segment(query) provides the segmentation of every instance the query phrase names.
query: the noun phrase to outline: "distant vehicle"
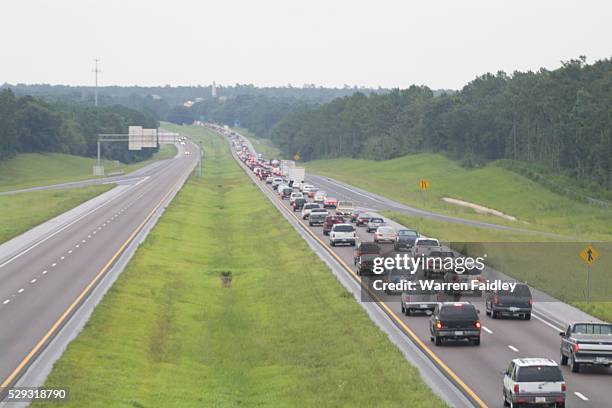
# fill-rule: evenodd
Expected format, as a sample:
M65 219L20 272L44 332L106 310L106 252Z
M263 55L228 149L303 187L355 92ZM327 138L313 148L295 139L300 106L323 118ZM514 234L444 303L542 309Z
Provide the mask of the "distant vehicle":
M402 291L398 289L403 280L405 282L411 281L415 281L417 275L411 274L410 270L401 269L397 269L394 267L389 269L385 269L383 276L383 281L387 283L395 285L393 290L387 286L384 292L388 295L398 295L402 293Z
M268 184L272 184L274 177L272 176L268 176L265 181L267 185Z
M185 151L184 154L186 155L190 155L190 152L189 151Z
M336 208L338 202L336 198L330 197L325 197L323 201L323 204L324 208Z
M371 254L378 256L381 254L381 247L376 243L367 241L365 242L360 242L355 250L354 255L354 265L357 265L358 260L362 255Z
M341 216L335 215L328 215L325 220L323 226L323 234L325 235L329 235L333 225L338 224L345 223L345 219Z
M310 191L314 189L316 190L316 188L314 185L306 183L303 183L300 188L300 191L306 194Z
M301 214L303 220L304 219L308 219L308 218L310 214L311 210L321 208L320 204L314 203L308 203L308 202L304 204Z
M311 226L323 225L327 216L329 215L329 213L326 209L320 208L314 208L316 209L312 209L310 213L308 218L309 222L309 226L313 227Z
M363 275L373 273L374 263L374 259L380 255L372 254L362 254L357 260L356 267L357 265L357 275Z
M555 361L547 358L520 358L518 359L513 359L509 365L508 369L504 371L503 384L503 400L504 406L534 406L565 407L566 391L566 385L561 370Z
M354 209L352 212L350 220L353 223L357 223L358 219L358 218L361 214L366 212L366 210L362 209Z
M394 228L389 226L381 226L376 229L374 236L374 242L378 243L385 242L395 242L396 237L396 233Z
M352 201L345 201L341 200L337 202L336 210L336 214L348 216L351 216L354 209L354 205Z
M295 189L300 190L301 188L302 183L300 182L293 182L292 186L294 190Z
M439 270L444 271L444 283L454 283L467 284L471 289L472 285L472 282L483 282L482 271L477 268L465 268L461 274L452 269L447 269L443 267ZM450 295L461 296L471 293L473 296L482 297L482 292L477 289L465 291L447 291L446 293ZM433 251L430 256L430 257L436 255Z
M181 145L185 145L185 142L183 141L180 142Z
M406 291L402 292L401 303L401 311L407 316L411 315L414 311L430 312L434 310L439 301L440 295L439 291L432 289L424 289L417 283L414 290Z
M296 211L300 211L302 210L304 205L307 203L306 199L302 198L297 198L293 201L292 206L292 208L294 212Z
M377 230L380 227L385 225L384 219L379 217L371 217L366 225L366 231L369 232L373 232Z
M326 191L320 190L314 194L314 200L312 201L319 203L323 203L327 195Z
M275 177L272 181L272 188L276 190L280 184L284 183L284 180L280 177Z
M356 219L356 226L363 226L367 225L367 224L373 216L373 215L365 211L360 213L359 214Z
M286 185L282 186L279 186L278 188L279 194L282 199L288 198L292 194L293 190L292 188Z
M487 292L485 300L486 314L491 316L494 319L504 315L509 316L520 316L528 321L531 317L532 305L532 295L528 285L520 283L519 282L513 291L505 290L496 290Z
M304 198L302 193L300 192L293 192L290 194L289 203L292 204L295 199L298 198Z
M333 225L329 234L330 238L330 245L335 246L339 244L348 244L355 247L357 238L355 229L352 224L343 223L341 224L335 224Z
M413 247L414 256L424 255L428 256L431 251L442 251L442 247L437 239L431 238L420 237L415 240Z
M288 169L288 178L290 185L291 185L297 182L301 183L304 181L305 175L305 168L301 167L291 167L289 168Z
M444 262L449 258L455 258L454 253L451 251L432 250L425 254L427 262L425 264L423 268L425 277L430 278L436 276L443 276L449 272L454 272L454 261L452 265L448 262ZM426 241L416 241L422 243ZM460 279L457 275L456 279L459 280Z
M480 345L480 340L481 324L478 315L478 311L472 304L465 302L444 302L436 305L430 320L430 338L437 346L441 345L443 340L467 340L476 345Z
M565 332L560 332L561 340L561 344L560 348L561 356L561 364L565 365L569 364L572 372L578 373L583 365L595 365L609 367L612 363L612 325L608 323L602 323L588 322L586 323L574 323L568 326Z
M420 236L419 232L413 229L401 229L397 231L396 240L394 246L394 251L409 251L413 246L417 238L421 237Z

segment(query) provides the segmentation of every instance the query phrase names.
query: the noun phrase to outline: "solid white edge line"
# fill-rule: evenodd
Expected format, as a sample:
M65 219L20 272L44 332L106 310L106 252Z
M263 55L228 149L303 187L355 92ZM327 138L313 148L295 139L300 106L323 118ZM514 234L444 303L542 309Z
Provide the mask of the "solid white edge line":
M546 325L550 327L558 332L564 331L564 329L560 328L549 322L543 318L532 312L532 316Z

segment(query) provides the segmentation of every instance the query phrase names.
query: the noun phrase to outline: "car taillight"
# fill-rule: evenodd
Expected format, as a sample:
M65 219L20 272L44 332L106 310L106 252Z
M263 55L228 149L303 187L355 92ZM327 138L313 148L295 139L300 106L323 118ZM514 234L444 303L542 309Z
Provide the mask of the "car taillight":
M580 352L579 351L579 346L576 342L576 344L574 344L573 348L573 352L576 353Z
M533 305L533 301L532 298L529 298L528 300L528 304L531 305Z
M566 392L566 388L567 388L565 383L562 383L561 386L561 390L562 392Z
M442 324L438 319L436 322L436 328L438 329L442 329L443 325Z
M476 321L475 323L475 327L479 329L481 328L481 324L480 321Z
M497 295L495 295L493 299L493 303L495 304L499 304L499 299Z
M516 384L514 386L513 392L514 390L514 393L519 393L519 386L520 385Z

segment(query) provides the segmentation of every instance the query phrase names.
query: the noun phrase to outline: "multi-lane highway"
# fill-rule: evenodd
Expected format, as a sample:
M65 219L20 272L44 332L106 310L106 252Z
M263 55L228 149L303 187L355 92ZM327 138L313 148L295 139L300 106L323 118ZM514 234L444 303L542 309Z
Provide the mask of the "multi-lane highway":
M148 230L184 182L197 163L199 156L197 147L188 141L186 145L178 145L179 151L175 158L155 163L128 177L134 182L118 187L117 194L109 194L92 205L87 203L72 211L73 216L68 219L59 217L43 225L36 236L25 235L3 245L0 250L0 387L12 386L58 334L135 239ZM191 155L184 155L183 149L191 151Z
M421 352L434 362L439 370L476 406L502 406L502 372L513 358L526 357L547 357L559 362L559 331L563 331L568 324L575 320L597 320L562 302L548 301L534 304L533 319L529 321L508 319L504 320L488 318L484 313L485 308L482 299L473 297L468 299L481 310L482 334L480 346L470 346L466 344L450 344L437 347L431 343L428 324L429 318L425 316L405 316L401 314L398 300L386 300L377 304L403 335L404 341L416 344ZM581 373L572 373L564 366L562 370L567 383L567 407L597 407L610 406L611 393L608 386L612 377L612 369L598 368L584 368ZM254 181L294 225L299 224L298 231L307 238L317 240L315 251L321 255L330 254L347 276L356 281L361 281L353 266L353 247L331 247L323 234L321 227L310 227L299 218L299 213L293 213L286 200L281 200L271 187L260 181L243 165ZM397 210L402 205L325 177L307 176L307 180L338 199L354 201L361 206L378 210ZM358 228L358 235L361 241L372 241L372 234L366 233L364 228ZM500 277L500 272L489 270L490 277Z

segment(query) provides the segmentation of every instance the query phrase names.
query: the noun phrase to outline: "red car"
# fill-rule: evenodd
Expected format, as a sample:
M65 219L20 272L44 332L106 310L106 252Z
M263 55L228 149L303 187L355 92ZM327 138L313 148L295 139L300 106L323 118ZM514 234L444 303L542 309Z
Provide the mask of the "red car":
M340 216L334 215L328 215L325 220L323 226L323 234L325 235L329 235L333 225L336 224L341 224L346 222L344 218Z
M326 208L336 208L338 203L338 201L336 198L330 197L326 197L323 202L323 207Z

